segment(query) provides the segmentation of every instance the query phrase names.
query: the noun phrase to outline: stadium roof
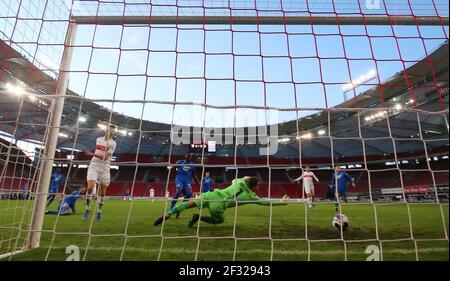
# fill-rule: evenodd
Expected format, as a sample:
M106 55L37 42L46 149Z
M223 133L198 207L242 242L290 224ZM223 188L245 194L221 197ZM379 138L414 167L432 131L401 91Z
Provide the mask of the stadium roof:
M365 155L385 155L390 156L394 153L415 153L424 151L424 139L430 154L434 151L448 151L448 41L426 58L407 69L407 75L403 72L398 73L388 81L328 111L322 111L298 120L279 124L280 145L276 157L300 157L299 148L303 158L330 157L332 146L335 158L362 156L365 148ZM0 101L0 130L23 140L43 141L51 98L56 88L56 81L49 75L35 67L31 62L4 42L0 40L0 90L4 97ZM183 154L189 150L189 145L171 147L168 143L172 126L133 118L116 113L88 100L82 98L76 93L68 91L62 121L62 131L67 135L60 138L59 148L74 148L78 150L92 149L94 140L101 132L93 133L100 121L107 121L111 118L111 122L127 129L127 134L118 134L118 144L117 153L146 154L152 155ZM8 84L23 84L31 95L29 99L22 99L8 93ZM259 145L238 145L237 156L255 157L259 155ZM234 155L235 145L218 146L217 155ZM79 123L80 113L87 117L84 123ZM364 148L360 137L364 138ZM334 139L330 142L329 133ZM139 128L144 133L139 135ZM415 106L416 111L410 110Z

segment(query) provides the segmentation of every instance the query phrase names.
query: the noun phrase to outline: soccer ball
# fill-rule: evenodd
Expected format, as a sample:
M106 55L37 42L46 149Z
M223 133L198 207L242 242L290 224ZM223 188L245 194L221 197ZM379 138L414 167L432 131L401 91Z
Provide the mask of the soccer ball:
M341 228L345 231L347 230L350 222L347 216L343 214L336 214L333 219L332 221L332 225L338 229L340 230Z

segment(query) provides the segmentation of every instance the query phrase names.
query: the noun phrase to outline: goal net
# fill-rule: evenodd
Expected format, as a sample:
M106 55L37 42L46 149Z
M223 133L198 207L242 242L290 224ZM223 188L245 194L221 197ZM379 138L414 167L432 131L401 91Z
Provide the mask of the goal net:
M368 0L262 0L210 1L154 0L150 1L0 0L0 259L17 260L381 260L448 260L448 0ZM173 198L179 196L178 204L190 198L190 185L195 199L212 183L211 190L228 188L235 179L253 177L259 180L258 201L237 202L237 198L208 201L154 226L154 220L171 211ZM111 158L109 186L103 198L100 185L90 197L92 214L83 222L85 195L79 194L86 186L92 151L100 149L96 139L104 136L110 125L116 126L113 138L117 146ZM186 155L191 155L198 181L180 180ZM348 218L348 227L334 225L335 218ZM204 218L189 228L188 224L195 213ZM253 203L268 199L266 207ZM102 211L101 222L95 217L98 210ZM65 204L69 207L67 216L62 214ZM95 200L105 200L104 209ZM314 197L310 198L312 180Z

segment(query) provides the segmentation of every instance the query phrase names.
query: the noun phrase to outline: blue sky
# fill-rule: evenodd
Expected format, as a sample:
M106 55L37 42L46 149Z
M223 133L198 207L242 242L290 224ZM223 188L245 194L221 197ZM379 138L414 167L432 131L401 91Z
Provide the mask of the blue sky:
M420 27L421 36L429 39L421 40L416 27L394 27L395 38L390 27L368 27L371 38L367 37L363 28L355 27L345 27L341 30L344 36L340 36L337 27L325 26L314 26L314 33L310 26L291 27L288 34L269 34L280 31L280 27L264 26L262 32L241 32L239 26L233 31L178 30L178 39L176 28L125 27L121 41L122 26L98 26L94 33L94 26L83 26L78 29L76 45L93 47L75 48L72 70L82 73L72 73L70 86L72 90L91 99L112 99L123 100L149 100L173 102L176 94L176 102L192 102L218 106L265 106L281 108L294 108L296 104L301 109L332 107L343 102L343 86L378 66L380 77L369 83L374 84L385 81L404 68L403 60L407 68L442 44L446 36L441 27ZM143 119L171 123L173 106L169 105L146 104ZM112 110L137 118L141 118L141 107L117 102ZM280 121L295 119L295 112L281 113ZM183 116L179 122L191 122L186 114L174 114ZM357 89L358 94L374 85L366 85ZM225 125L233 125L233 120L228 118ZM196 122L202 124L202 113ZM180 106L175 110L183 110L188 108ZM214 26L216 30L227 26ZM307 110L300 115L311 113ZM188 28L201 28L196 25ZM290 52L291 60L288 53L288 44ZM94 74L87 75L87 70ZM146 51L148 43L150 51ZM373 50L373 60L370 45ZM248 26L241 29L248 30Z

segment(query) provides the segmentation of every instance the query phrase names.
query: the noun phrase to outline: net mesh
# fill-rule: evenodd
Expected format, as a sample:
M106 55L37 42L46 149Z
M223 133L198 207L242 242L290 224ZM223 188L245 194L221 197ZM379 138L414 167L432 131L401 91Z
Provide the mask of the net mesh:
M413 260L448 259L448 96L448 1L360 1L356 0L328 1L26 1L0 0L0 69L1 73L0 150L0 256L11 259L63 260L68 257L67 247L76 246L83 260L363 260L375 253L374 260ZM169 211L174 194L177 163L188 151L194 154L194 163L201 181L207 171L211 173L214 188L225 188L236 178L253 175L261 180L260 196L277 200L287 194L290 198L288 207L239 206L227 211L223 225L211 225L201 222L192 228L185 227L193 211L183 212L180 219L163 221L162 227L152 227L154 219ZM42 230L35 228L39 217L37 198L50 195L47 188L37 191L42 178L51 176L42 167L46 161L53 161L65 177L56 201L62 200L85 185L90 160L83 152L92 150L108 124L117 124L116 145L102 223L92 217L84 223L79 216L45 216ZM335 211L331 178L335 166L343 166L356 182L356 187L348 187L348 203L339 204L338 212L351 218L347 232L331 225ZM293 180L304 172L308 165L320 180L315 185L316 207L312 212L306 201L305 189ZM49 158L47 150L54 118L61 120L56 155ZM54 116L60 99L57 89L65 73L70 75L62 116ZM141 16L171 16L174 23L124 23ZM71 26L82 17L90 17L90 22L77 25L73 44L67 44ZM258 25L258 18L279 17L285 24ZM316 24L287 24L288 17L307 17ZM30 250L30 238L41 233L39 248ZM409 25L396 25L393 16L404 16L411 20ZM231 24L212 24L205 21L225 16ZM345 17L363 18L363 24L347 25ZM176 24L185 17L197 17L197 24ZM232 23L233 17L243 17L253 23L242 25ZM371 17L383 17L384 24L369 24ZM204 185L193 184L193 192L199 194ZM85 212L82 198L76 207L79 213ZM432 25L418 24L424 18L434 20ZM64 50L73 52L72 59L63 56ZM116 17L114 24L99 23ZM71 68L60 67L65 58ZM208 215L207 208L200 208L201 215ZM57 208L54 202L48 210Z

